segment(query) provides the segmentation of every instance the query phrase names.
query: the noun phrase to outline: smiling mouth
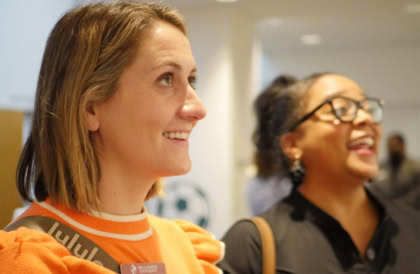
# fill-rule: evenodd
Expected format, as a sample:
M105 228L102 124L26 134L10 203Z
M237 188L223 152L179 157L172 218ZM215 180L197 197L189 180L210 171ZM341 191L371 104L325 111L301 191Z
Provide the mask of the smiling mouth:
M372 137L366 136L368 137L364 137L351 142L350 143L348 147L351 148L358 147L373 148L374 143L375 143Z
M372 155L374 151L374 146L375 142L372 136L366 136L366 137L360 138L349 143L348 148L351 150L356 151L360 154L367 155Z
M164 131L163 136L170 139L183 140L188 140L189 134L188 132L165 132Z

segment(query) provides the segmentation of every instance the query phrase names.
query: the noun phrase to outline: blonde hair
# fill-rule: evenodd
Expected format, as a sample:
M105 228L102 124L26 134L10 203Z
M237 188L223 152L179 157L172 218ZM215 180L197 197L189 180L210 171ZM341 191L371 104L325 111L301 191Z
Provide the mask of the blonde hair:
M17 171L17 187L23 199L27 201L43 201L49 196L54 203L59 202L77 211L88 212L93 208L97 208L100 203L98 195L98 183L100 176L100 167L85 122L85 111L89 104L106 100L116 91L120 75L135 57L139 44L158 21L166 22L176 27L186 35L186 28L183 19L175 10L153 3L137 3L120 1L115 3L93 3L70 10L57 22L48 39L41 66L37 87L32 128L21 155ZM162 183L159 179L148 193L147 199L162 191Z

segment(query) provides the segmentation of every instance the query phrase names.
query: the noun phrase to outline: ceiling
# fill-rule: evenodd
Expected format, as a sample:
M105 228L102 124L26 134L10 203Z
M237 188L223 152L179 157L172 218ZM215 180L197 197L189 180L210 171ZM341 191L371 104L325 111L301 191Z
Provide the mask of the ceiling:
M274 54L280 51L304 51L310 47L300 42L301 35L308 34L319 34L322 38L322 44L310 46L311 50L318 49L335 49L365 47L386 47L394 45L420 45L420 4L420 0L240 0L234 3L219 3L214 0L165 0L164 2L181 9L198 8L205 8L211 6L224 6L237 9L256 22L258 36L261 40L264 50L268 53ZM411 14L404 11L406 5L410 5L419 11Z

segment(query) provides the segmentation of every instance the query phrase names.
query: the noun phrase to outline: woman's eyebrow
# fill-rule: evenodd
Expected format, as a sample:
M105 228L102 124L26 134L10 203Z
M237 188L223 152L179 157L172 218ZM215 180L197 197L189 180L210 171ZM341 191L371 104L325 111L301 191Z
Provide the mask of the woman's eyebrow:
M177 63L176 63L172 61L166 62L165 61L160 63L159 63L154 66L149 70L153 71L156 70L164 66L167 66L175 68L175 69L180 71L182 70L182 66ZM197 68L195 66L191 71L190 73L195 73L197 72Z

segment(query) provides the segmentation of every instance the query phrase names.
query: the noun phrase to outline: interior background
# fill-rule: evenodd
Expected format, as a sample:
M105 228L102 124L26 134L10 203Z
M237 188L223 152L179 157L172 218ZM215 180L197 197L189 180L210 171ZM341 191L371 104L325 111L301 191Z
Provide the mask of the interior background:
M302 77L315 72L331 71L346 75L360 84L367 94L383 98L386 102L386 118L383 124L384 137L393 130L402 131L406 136L410 155L420 159L420 5L419 0L243 0L233 3L220 3L213 0L168 0L160 2L178 8L188 21L189 36L198 67L198 92L207 107L208 115L196 128L191 137L191 154L194 169L188 174L180 178L169 178L165 181L186 179L197 183L208 196L211 217L208 229L218 237L222 236L228 227L237 219L248 215L244 194L244 188L247 177L245 170L252 161L253 148L250 140L254 123L251 105L257 93L278 74L287 73ZM22 111L29 115L32 109L37 76L46 40L50 30L63 12L81 1L63 0L38 0L0 1L0 109ZM305 34L319 34L322 38L322 44L309 46L301 44L300 37ZM0 128L0 140L6 140L7 130ZM14 183L9 180L0 180L2 185ZM24 126L23 136L28 127ZM383 149L380 158L385 155ZM0 155L6 161L6 155Z

